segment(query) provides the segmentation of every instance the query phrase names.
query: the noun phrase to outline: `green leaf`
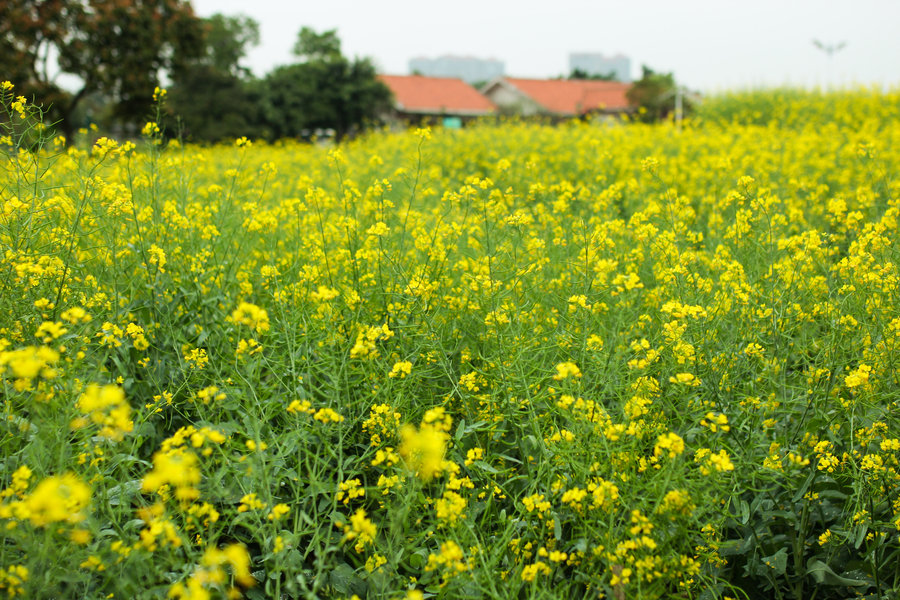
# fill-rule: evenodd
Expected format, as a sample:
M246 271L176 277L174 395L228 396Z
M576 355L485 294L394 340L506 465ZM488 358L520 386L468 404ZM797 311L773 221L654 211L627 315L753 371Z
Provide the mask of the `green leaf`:
M330 574L330 581L335 590L341 594L347 596L354 594L365 593L365 584L358 576L353 568L346 563L342 563L335 568Z
M464 418L460 420L455 433L454 438L456 441L460 441L463 437L466 432L466 422Z
M722 556L730 556L746 554L754 545L752 535L748 535L745 539L732 539L721 543L719 549L719 554Z
M814 480L818 473L816 470L812 470L802 486L797 490L792 499L792 502L798 502L804 496Z
M817 584L851 586L855 587L872 585L871 581L843 577L838 575L825 563L817 559L812 559L807 564L806 574L812 576Z
M141 488L142 484L142 480L133 480L111 487L107 492L107 501L109 505L113 506L121 504L123 497L127 501L137 493Z
M741 516L741 523L745 525L749 522L750 516L750 506L745 500L741 500L740 504Z
M410 568L417 571L423 569L427 562L426 557L421 553L417 552L410 555L408 561Z
M868 528L865 524L860 524L855 527L854 548L860 548L867 534Z
M774 574L778 576L783 576L786 571L788 557L786 548L782 548L774 554L761 559L765 567L766 567Z
M471 466L475 467L488 473L495 474L500 473L500 470L499 470L487 463L483 461L479 460L480 461L474 461Z

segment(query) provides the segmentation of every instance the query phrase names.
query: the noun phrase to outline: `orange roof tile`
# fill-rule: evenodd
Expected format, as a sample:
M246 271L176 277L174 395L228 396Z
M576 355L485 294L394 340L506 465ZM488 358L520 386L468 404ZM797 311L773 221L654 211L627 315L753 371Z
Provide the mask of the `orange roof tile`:
M506 77L502 79L531 98L549 112L564 115L579 115L602 107L608 110L623 110L629 107L626 93L631 84L608 81L586 80L547 80L512 78Z
M472 115L481 115L495 112L496 106L474 88L460 79L432 77L414 75L408 76L380 75L377 77L392 90L396 107L401 111L416 113L442 113Z

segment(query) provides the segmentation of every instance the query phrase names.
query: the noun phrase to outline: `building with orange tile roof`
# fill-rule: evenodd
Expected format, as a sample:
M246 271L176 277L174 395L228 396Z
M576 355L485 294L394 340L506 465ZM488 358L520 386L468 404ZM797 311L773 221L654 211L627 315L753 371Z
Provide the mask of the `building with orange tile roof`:
M556 79L547 80L503 77L490 82L482 89L482 93L505 112L525 115L545 115L558 118L567 118L578 117L588 114L620 114L632 112L626 94L631 84L612 81Z
M470 120L474 118L494 114L497 108L495 104L470 85L458 78L429 77L418 75L379 75L378 78L390 88L394 96L393 107L393 118L413 123L441 119L454 118L460 120Z

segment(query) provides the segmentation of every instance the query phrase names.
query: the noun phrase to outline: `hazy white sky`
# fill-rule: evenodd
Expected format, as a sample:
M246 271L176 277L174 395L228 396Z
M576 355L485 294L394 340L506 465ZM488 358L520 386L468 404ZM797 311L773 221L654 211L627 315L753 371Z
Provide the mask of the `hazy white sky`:
M418 56L466 55L504 60L508 76L551 77L567 73L569 52L621 53L631 57L634 77L639 75L641 63L659 71L672 71L680 82L692 88L705 91L778 85L824 86L861 84L900 85L900 1L896 0L626 0L610 1L568 0L520 1L466 0L431 2L420 0L193 0L192 5L201 17L215 13L248 15L260 22L262 43L249 54L246 64L259 76L276 65L293 62L290 50L302 25L321 31L336 28L346 55L372 57L382 73L408 74L408 59ZM812 44L813 38L829 44L845 41L847 45L831 58Z

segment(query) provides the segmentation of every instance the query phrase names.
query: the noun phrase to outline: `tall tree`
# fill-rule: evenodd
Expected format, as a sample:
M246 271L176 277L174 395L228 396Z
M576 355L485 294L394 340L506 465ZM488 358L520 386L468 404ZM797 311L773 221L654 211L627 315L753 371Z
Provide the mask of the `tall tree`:
M173 71L169 105L184 127L183 133L192 141L216 141L243 136L257 137L256 125L259 121L259 99L251 82L251 71L240 63L249 48L259 43L259 24L248 16L226 16L217 14L204 20L204 51L196 58L186 62Z
M188 0L4 0L0 5L0 72L8 73L19 89L47 107L50 118L58 121L61 131L70 138L74 127L72 116L78 105L87 95L99 92L114 98L114 115L123 121L137 120L145 113L161 74L202 51L202 32L200 20L195 16ZM66 90L58 82L59 75L74 75L80 81L75 91Z
M204 29L205 51L198 62L209 66L222 73L228 73L240 77L245 77L249 75L249 69L240 64L251 47L259 46L260 40L259 23L251 17L244 15L228 16L217 13L204 20Z
M319 34L305 26L300 32L294 50L301 62L277 68L267 76L262 83L264 92L266 121L272 137L307 135L318 129L333 129L338 141L377 120L389 107L391 96L390 89L377 79L374 64L367 58L348 59L341 53L340 42L334 29Z
M303 27L299 33L298 38L292 50L294 55L305 61L320 61L329 62L342 60L341 43L335 30L328 30L320 34L308 27Z

